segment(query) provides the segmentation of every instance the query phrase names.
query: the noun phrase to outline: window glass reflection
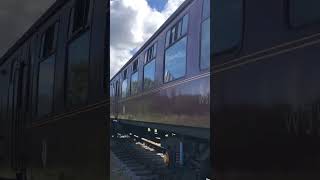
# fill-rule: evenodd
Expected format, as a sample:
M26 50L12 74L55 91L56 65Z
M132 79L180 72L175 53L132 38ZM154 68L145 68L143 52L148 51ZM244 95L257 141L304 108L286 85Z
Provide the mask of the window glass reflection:
M113 97L114 95L114 89L112 84L110 84L110 90L109 94L110 92L110 97Z
M151 61L146 65L145 64L144 71L144 89L148 89L152 88L155 84L155 59L154 59Z
M204 19L210 16L210 0L204 0L203 3L203 9L202 18Z
M182 24L183 23L181 32L181 36L185 35L187 33L188 29L188 23L189 15L188 14L184 16L182 22L183 20Z
M169 46L170 42L170 31L167 31L166 36L166 48Z
M123 79L122 86L122 98L128 97L127 96L127 92L128 82L126 81L128 81L126 78L124 81Z
M242 31L242 26L243 0L215 0L217 1L212 1L213 5L213 24L214 28L213 29L213 52L216 54L236 47L240 43Z
M173 45L173 46L167 49L165 53L165 72L164 81L167 82L168 82L181 77L185 75L186 71L186 53L187 37L184 37Z
M120 85L119 80L117 80L116 83L115 92L115 96L118 97L119 97L120 93L120 89L119 91Z
M67 99L67 105L70 107L74 106L78 106L86 103L88 90L88 75L89 53L89 33L87 32L73 42L69 45L68 64L68 76Z
M202 23L201 40L201 59L200 63L201 69L204 69L209 68L210 64L210 18L209 18Z
M38 116L41 117L46 115L52 112L53 95L54 81L54 74L55 56L52 56L40 63L39 71L38 90L38 104L37 108L38 112Z
M138 72L134 72L136 73L132 74L131 79L131 94L133 95L138 93Z

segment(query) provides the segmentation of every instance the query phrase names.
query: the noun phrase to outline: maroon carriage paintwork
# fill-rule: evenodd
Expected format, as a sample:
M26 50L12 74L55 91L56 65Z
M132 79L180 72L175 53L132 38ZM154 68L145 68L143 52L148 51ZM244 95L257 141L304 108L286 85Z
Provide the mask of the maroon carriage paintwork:
M154 123L159 125L173 126L177 126L183 128L192 128L194 132L189 132L188 135L197 136L197 131L206 131L206 138L209 138L210 126L210 74L209 70L201 71L199 66L200 62L200 48L201 28L202 0L188 0L182 5L147 42L112 79L110 84L112 92L110 97L111 103L110 110L112 119L125 120L124 122L130 121L134 124L135 122L150 123ZM189 17L187 36L186 74L182 78L166 83L163 81L166 32L174 25L186 15L190 16ZM155 87L149 90L143 90L143 81L144 53L155 43L157 43L156 67L155 74ZM128 69L128 84L130 89L130 79L132 71L132 66L135 59L139 60L138 74L139 78L139 89L137 94L131 95L125 98L121 98L121 86L123 79L122 74L125 69ZM115 83L119 83L118 90Z

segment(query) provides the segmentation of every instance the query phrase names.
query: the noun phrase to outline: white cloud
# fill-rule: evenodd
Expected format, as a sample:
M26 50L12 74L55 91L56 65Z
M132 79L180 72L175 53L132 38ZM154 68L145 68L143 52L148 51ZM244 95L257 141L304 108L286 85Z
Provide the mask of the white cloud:
M182 3L185 0L169 0L165 6L164 10L159 11L150 7L146 0L111 0L110 17L110 25L111 29L110 33L110 78L133 56L132 51L141 47L164 22Z

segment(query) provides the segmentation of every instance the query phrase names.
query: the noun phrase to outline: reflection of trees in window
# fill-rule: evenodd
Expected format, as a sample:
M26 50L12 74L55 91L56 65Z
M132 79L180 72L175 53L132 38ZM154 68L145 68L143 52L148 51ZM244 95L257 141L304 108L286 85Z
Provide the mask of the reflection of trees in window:
M186 51L187 37L185 37L181 39L172 46L166 50L165 55L165 74L164 81L167 82L168 82L181 77L185 75L186 69Z
M53 95L54 79L54 72L55 56L52 56L40 63L39 69L38 90L38 101L37 108L38 116L41 117L46 115L52 112Z
M145 89L149 89L153 87L155 83L154 80L153 80L149 78L145 78L144 81L144 87Z
M70 70L71 74L74 74L70 76L70 83L69 85L73 87L69 89L70 96L72 97L72 101L74 104L75 106L78 102L80 104L85 103L87 94L88 82L88 68L86 64L76 64L78 65L73 65L73 66Z
M144 89L149 89L153 87L154 87L155 83L155 59L153 59L153 60L149 62L149 63L145 65L144 70Z
M89 52L89 33L87 32L70 44L69 48L68 69L68 78L67 103L69 107L85 104L87 99L88 87L88 74Z

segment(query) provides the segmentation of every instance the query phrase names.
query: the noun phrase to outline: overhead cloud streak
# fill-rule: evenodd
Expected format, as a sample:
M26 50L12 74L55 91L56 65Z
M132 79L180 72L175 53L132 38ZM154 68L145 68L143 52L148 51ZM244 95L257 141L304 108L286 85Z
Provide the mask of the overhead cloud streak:
M110 7L110 31L110 73L110 77L113 77L128 60L133 56L134 52L140 48L147 39L151 37L153 33L157 30L172 13L181 5L184 0L169 0L162 11L150 7L147 0L111 0Z
M57 0L1 0L0 3L0 57L22 36L39 17Z

